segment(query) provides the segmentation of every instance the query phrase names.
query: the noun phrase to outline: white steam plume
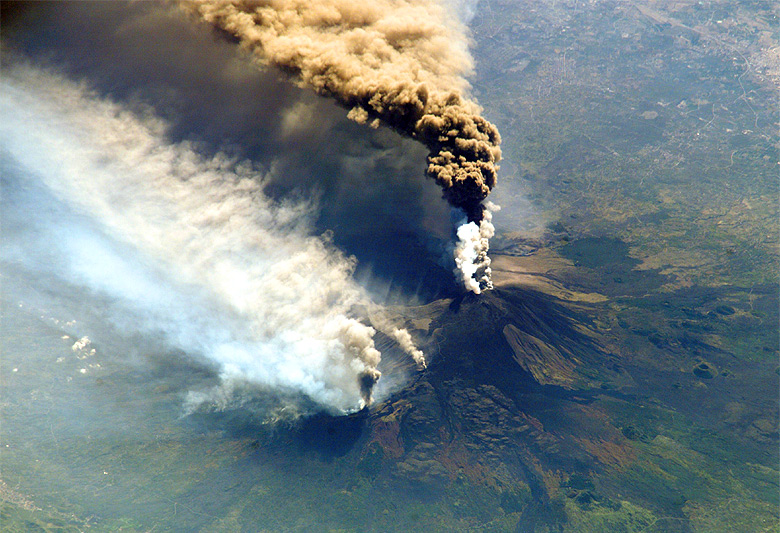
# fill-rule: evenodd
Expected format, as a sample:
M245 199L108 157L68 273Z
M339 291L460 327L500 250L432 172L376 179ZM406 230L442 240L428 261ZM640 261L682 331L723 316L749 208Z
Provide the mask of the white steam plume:
M0 150L13 161L3 172L22 172L26 179L39 180L57 200L71 207L84 222L61 227L54 223L41 238L54 251L58 264L44 264L25 251L26 242L13 242L13 236L4 235L3 260L102 294L117 302L107 313L137 331L160 332L167 344L216 363L226 384L241 382L302 393L333 412L351 412L370 402L380 357L373 340L375 331L351 316L351 309L364 298L351 276L355 262L333 249L326 238L311 237L307 220L312 207L301 203L275 204L264 194L258 172L246 163L237 163L220 155L206 160L185 143L172 144L165 139L166 125L153 117L139 118L119 105L95 96L86 88L57 75L28 66L4 67L0 95Z
M455 249L456 272L460 277L467 289L477 294L493 288L491 277L490 259L488 255L489 247L489 240L495 235L495 229L492 223L492 215L501 207L490 202L485 202L482 220L478 224L474 222L468 222L459 226L457 230L458 242Z

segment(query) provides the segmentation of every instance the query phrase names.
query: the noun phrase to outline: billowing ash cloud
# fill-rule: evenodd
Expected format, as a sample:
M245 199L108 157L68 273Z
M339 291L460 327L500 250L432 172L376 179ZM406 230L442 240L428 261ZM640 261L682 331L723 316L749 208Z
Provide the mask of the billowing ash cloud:
M355 0L329 0L314 2L307 0L202 0L182 3L185 8L196 11L203 19L233 34L263 64L271 65L292 74L303 84L349 108L349 116L359 122L384 123L424 144L429 150L427 172L441 187L448 202L466 213L467 222L477 226L482 237L476 241L485 247L477 251L475 266L459 263L467 287L476 292L491 286L487 255L488 235L493 230L482 203L496 184L496 164L500 157L500 137L496 127L481 116L479 106L464 95L468 85L463 76L472 68L464 31L455 17L449 16L441 4L433 0L385 0L370 2Z
M112 320L136 331L158 333L168 345L202 357L217 366L226 385L246 383L300 393L336 412L349 412L370 402L381 356L373 344L374 331L351 312L365 298L351 277L355 262L331 246L328 235L313 237L309 221L315 207L304 202L274 202L263 192L263 172L249 164L220 155L205 158L185 142L167 141L167 124L151 113L141 116L61 76L20 64L5 65L0 87L0 157L5 184L15 178L19 189L29 189L24 179L48 191L34 199L36 232L5 227L2 260L48 277L81 286L106 297L111 304L105 311ZM75 214L45 222L43 215L56 205L65 205ZM404 350L415 350L408 335L399 338ZM24 209L7 199L4 209Z

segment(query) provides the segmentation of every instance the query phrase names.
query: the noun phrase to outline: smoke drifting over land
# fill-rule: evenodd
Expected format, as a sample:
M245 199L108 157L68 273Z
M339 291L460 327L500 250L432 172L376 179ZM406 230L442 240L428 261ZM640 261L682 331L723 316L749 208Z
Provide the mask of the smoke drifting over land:
M290 57L290 64L263 54L275 47L263 41L245 45L256 60L279 68L252 68L246 53L203 21L185 15L177 4L149 2L14 3L3 14L3 90L0 159L4 176L2 269L24 271L56 294L61 285L105 305L105 318L122 330L162 340L164 348L201 358L219 371L223 385L208 392L194 391L188 402L227 403L258 386L286 398L304 396L336 413L354 410L402 383L406 375L384 376L378 389L380 354L373 342L377 329L396 342L386 353L404 352L422 369L427 362L406 331L391 323L367 322L353 312L369 302L353 275L381 302L440 297L458 290L450 273L456 255L457 280L476 293L490 286L487 246L492 232L489 203L483 201L495 183L499 136L467 95L471 64L463 24L474 2L459 2L465 11L453 14L436 2L416 1L362 5L344 3L278 4L279 42L310 54ZM428 173L439 183L458 217L428 180L422 180L428 151ZM221 26L209 4L190 5ZM452 220L461 225L458 246L452 246ZM391 128L368 128L355 121L383 122ZM290 6L300 7L300 18L288 20ZM279 69L302 81L296 88Z
M374 330L351 315L352 306L363 301L362 291L351 279L354 262L335 249L325 237L310 237L310 203L273 203L263 192L263 180L257 168L219 155L209 159L199 155L186 143L173 144L165 139L166 124L150 115L141 119L115 103L95 97L89 90L66 79L34 68L16 66L4 69L0 105L4 186L25 189L25 180L42 183L51 196L37 195L35 209L44 212L63 202L77 213L72 220L58 219L34 232L36 244L24 228L4 234L3 260L41 274L83 286L114 301L106 314L134 329L161 334L167 344L217 364L225 383L245 382L303 393L314 401L335 411L346 412L370 403L373 385L379 378L380 352L374 347ZM39 254L56 249L54 262L43 260ZM13 201L3 209L22 210Z
M369 129L346 118L346 113L331 99L318 97L313 91L293 86L277 69L254 69L249 55L204 22L187 16L175 5L153 2L63 2L53 3L33 2L14 17L3 11L4 61L13 60L8 51L16 50L37 64L49 65L73 79L86 80L99 93L142 115L150 110L171 125L166 135L173 141L190 140L197 151L208 156L220 152L259 163L266 171L266 193L276 201L298 197L318 199L318 208L311 218L317 233L332 229L334 245L358 259L355 276L377 302L414 303L451 295L460 289L453 275L451 211L432 182L422 179L426 152L423 146L386 128Z
M441 188L448 202L466 213L468 223L476 225L481 238L477 240L484 247L476 252L479 261L468 266L462 256L459 265L466 287L476 292L491 286L487 254L488 236L493 230L482 203L496 184L496 164L500 157L500 137L496 128L480 115L480 107L464 95L468 85L464 77L472 67L465 34L459 22L434 0L386 0L368 3L352 0L329 0L315 3L304 0L283 0L251 2L236 0L203 0L183 3L183 7L195 11L207 21L233 34L263 64L268 64L295 75L302 84L350 109L349 117L359 122L384 123L424 144L429 150L427 172Z

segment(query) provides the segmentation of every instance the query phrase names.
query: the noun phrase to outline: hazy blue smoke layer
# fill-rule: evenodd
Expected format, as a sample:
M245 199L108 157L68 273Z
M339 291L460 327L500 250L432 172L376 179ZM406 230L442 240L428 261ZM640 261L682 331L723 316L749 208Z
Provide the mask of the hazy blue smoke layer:
M106 312L116 323L139 332L159 332L167 345L216 363L227 390L244 383L301 393L334 412L349 412L370 402L380 356L373 343L374 330L353 317L350 311L365 298L351 277L354 263L331 245L327 236L313 236L310 224L313 205L303 202L274 203L262 190L268 172L221 155L203 157L185 142L166 141L166 123L150 113L142 116L92 93L89 89L66 78L31 66L5 66L0 97L0 148L4 175L17 175L47 190L37 200L36 210L55 209L54 203L67 205L72 217L39 219L35 238L9 227L4 236L2 260L36 274L87 288L114 302Z

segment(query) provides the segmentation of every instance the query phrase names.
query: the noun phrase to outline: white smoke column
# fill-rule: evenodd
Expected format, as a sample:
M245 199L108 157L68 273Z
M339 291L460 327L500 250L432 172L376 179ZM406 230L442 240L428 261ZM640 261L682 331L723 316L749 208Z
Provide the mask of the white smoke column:
M457 232L458 242L455 248L454 255L456 266L456 271L466 288L477 294L493 288L491 277L490 259L488 255L489 247L489 240L495 235L495 229L492 223L492 214L500 209L500 206L487 201L484 205L483 217L478 226L475 222L465 223L458 227Z
M274 204L263 192L257 171L245 163L239 164L224 157L204 158L186 144L172 144L165 139L165 124L153 117L142 118L62 77L32 67L4 66L0 95L0 147L30 179L40 179L53 194L99 230L91 232L76 226L62 228L52 225L49 245L58 251L63 265L36 264L25 258L24 243L9 243L23 250L15 256L24 266L104 294L118 303L106 313L121 315L120 307L133 312L126 325L142 332L160 331L167 344L217 363L225 383L246 383L299 392L335 412L351 412L371 402L371 388L379 377L380 353L374 348L374 330L349 315L353 306L364 301L362 293L351 277L354 261L341 255L325 239L310 236L307 220L312 207L304 204Z
M410 335L406 329L395 328L393 331L393 336L403 350L411 356L420 369L424 369L428 366L425 359L424 353L416 347Z

